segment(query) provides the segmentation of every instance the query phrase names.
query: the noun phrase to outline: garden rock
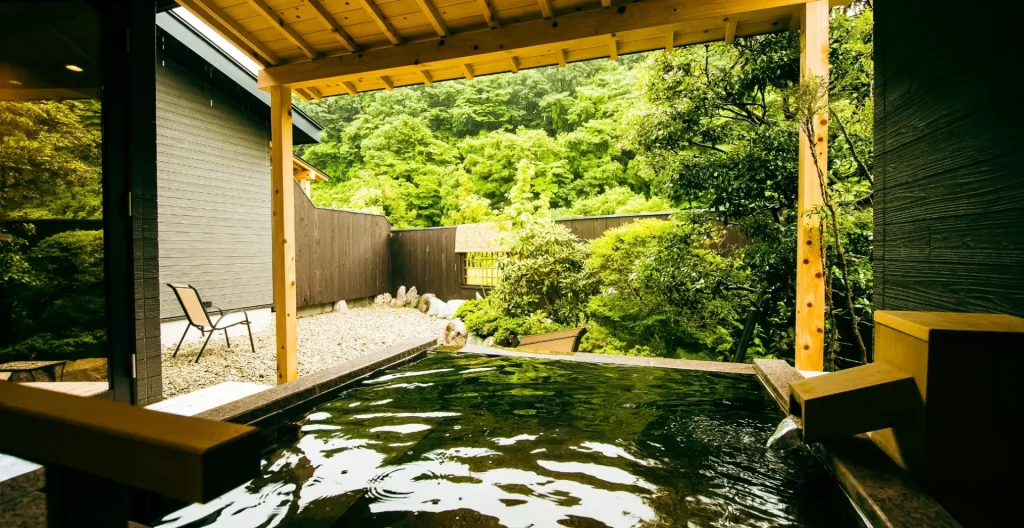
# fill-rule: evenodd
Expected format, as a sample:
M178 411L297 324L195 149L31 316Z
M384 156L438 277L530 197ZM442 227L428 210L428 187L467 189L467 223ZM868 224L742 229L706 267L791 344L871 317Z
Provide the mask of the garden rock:
M419 295L407 295L407 299L406 306L411 307L409 308L414 308L418 305L420 297Z
M465 324L459 319L455 319L447 324L438 340L438 344L442 346L457 347L464 347L467 342L467 330Z
M484 299L483 298L479 292L475 292L475 299L480 300Z
M404 305L406 301L406 287L404 286L400 286L394 298L393 306L399 307Z
M413 286L408 289L406 293L407 299L413 296L418 296L419 295L417 290L415 286ZM407 304L409 304L408 301Z
M430 304L431 299L435 298L435 294L427 293L420 297L418 305L416 306L419 311L425 313L428 311Z
M447 308L446 303L437 297L433 297L430 301L429 310L428 308L427 314L439 317L443 317L447 312Z
M447 302L446 304L450 311L446 317L450 318L454 316L458 309L467 301L464 300L454 299Z
M390 304L392 300L390 293L385 293L378 296L379 301L376 301L375 304L379 304L386 305Z
M348 309L346 301L342 300L335 303L333 310L336 311L347 311Z

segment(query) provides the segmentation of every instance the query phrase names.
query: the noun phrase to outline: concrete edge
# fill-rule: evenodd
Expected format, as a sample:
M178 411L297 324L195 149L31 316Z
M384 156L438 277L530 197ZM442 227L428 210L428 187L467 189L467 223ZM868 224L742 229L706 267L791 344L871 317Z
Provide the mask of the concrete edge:
M835 476L840 486L866 522L875 527L956 527L960 526L944 508L910 477L909 473L891 460L864 434L851 438L832 441L813 446L812 450ZM776 401L783 412L788 414L789 382L805 379L800 372L783 360L756 359L753 366L761 382Z
M379 370L423 354L437 343L435 337L424 337L404 341L386 348L295 380L226 404L196 415L200 418L238 423L248 424L293 407Z
M456 352L460 354L476 354L492 356L501 356L568 361L587 363L626 366L639 366L740 374L756 374L752 365L733 363L634 356L625 356L585 353L576 353L572 355L531 353L504 350L488 347L468 345Z

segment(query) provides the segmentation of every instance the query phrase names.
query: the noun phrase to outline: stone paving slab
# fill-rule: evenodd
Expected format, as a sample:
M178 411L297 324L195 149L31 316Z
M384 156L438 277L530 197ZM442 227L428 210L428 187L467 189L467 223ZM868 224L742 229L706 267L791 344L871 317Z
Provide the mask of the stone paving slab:
M554 360L573 361L585 363L604 364L628 366L641 366L665 368L748 374L755 374L754 368L748 364L693 360L600 354L584 353L576 353L571 355L532 353L513 351L477 345L467 345L457 352L463 354L477 354Z

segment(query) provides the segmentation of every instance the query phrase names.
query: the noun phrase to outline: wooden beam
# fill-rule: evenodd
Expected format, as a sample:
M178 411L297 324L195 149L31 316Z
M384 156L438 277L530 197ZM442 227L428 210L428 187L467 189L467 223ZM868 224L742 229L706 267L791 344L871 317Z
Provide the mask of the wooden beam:
M474 74L471 65L462 62L461 67L466 79L469 80L473 80Z
M607 8L606 9L611 7L611 0L601 0L602 6L603 8Z
M790 31L799 31L801 28L801 16L799 12L795 12L790 19L790 23L789 28Z
M439 46L436 40L413 41L396 48L392 47L365 50L360 53L281 65L264 69L260 72L259 88L280 85L296 87L338 82L365 76L413 74L420 69L460 68L460 62L475 62L506 61L509 53L521 57L542 55L554 45L579 49L607 46L607 38L614 33L621 42L641 37L654 39L659 49L664 43L660 38L671 30L681 33L696 31L720 25L723 18L740 15L740 21L773 16L803 4L803 0L693 0L680 10L678 0L646 0L642 2L625 4L623 13L598 9L570 13L560 16L557 28L550 20L538 19L507 25L498 29L461 33L446 37L444 46Z
M669 31L666 35L666 52L672 52L675 46L675 31Z
M377 25L382 32L392 44L397 45L402 41L400 35L373 0L358 0L359 4L364 8L368 15Z
M445 37L449 32L443 17L438 13L431 0L416 0L417 4L423 12L428 21L435 30L439 37Z
M296 319L297 312L296 287L295 236L293 165L291 99L291 90L287 87L275 87L270 90L271 96L271 135L272 225L272 279L276 332L277 380L279 384L295 380L297 376L297 352Z
M426 70L421 70L420 74L423 79L426 86L431 86L433 82L433 80L431 74Z
M340 83L341 85L349 95L354 96L358 93L353 83L348 81L344 81Z
M394 87L394 85L390 78L386 76L382 76L379 78L382 83L387 91L393 91Z
M558 64L560 68L564 68L567 66L566 55L565 50L561 48L557 48L555 53Z
M279 61L275 54L268 48L249 34L244 28L209 0L178 0L179 4L194 15L203 20L220 35L237 46L241 50L262 66L276 65Z
M819 218L812 212L823 203L818 171L811 154L810 145L814 145L819 166L827 177L828 114L824 113L814 117L814 137L808 138L802 129L799 137L798 223L796 298L796 368L800 370L823 371L824 364L825 292L824 279L825 265L820 240ZM814 0L805 4L803 14L804 26L801 35L801 63L800 74L802 83L812 77L820 78L820 82L827 82L829 65L829 0Z
M0 451L48 466L58 466L187 502L209 501L259 475L261 443L257 428L231 423L180 416L102 399L77 396L0 381L0 417L5 433L0 435ZM69 449L71 438L75 447Z
M611 38L609 44L610 59L614 61L618 61L618 44L617 39Z
M737 21L733 20L729 20L727 23L725 35L725 44L732 44L735 38L737 26Z
M519 71L518 59L514 56L509 56L510 69L512 73L518 73Z
M307 87L306 89L310 94L316 101L319 101L323 99L323 96L321 92L315 87Z
M491 8L487 0L477 0L481 13L483 17L489 28L494 29L498 27L499 25Z
M300 49L309 59L314 59L318 56L313 48L296 32L283 21L273 9L262 0L248 0L249 4L283 34L290 41Z
M358 49L357 45L340 25L337 21L322 5L320 0L307 0L308 4L312 7L321 21L325 23L331 32L349 51L354 52Z
M305 102L309 102L313 97L306 91L306 88L297 88L294 92L299 98Z
M541 12L543 18L548 19L552 18L553 15L549 0L538 0Z

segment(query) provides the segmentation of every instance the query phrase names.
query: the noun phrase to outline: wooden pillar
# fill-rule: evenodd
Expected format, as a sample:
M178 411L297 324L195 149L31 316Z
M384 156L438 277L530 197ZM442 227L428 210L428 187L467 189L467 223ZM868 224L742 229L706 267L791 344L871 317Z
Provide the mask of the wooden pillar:
M797 247L796 306L796 347L795 356L796 368L801 370L822 371L824 366L824 336L825 314L824 260L820 245L818 216L805 214L823 203L818 173L808 143L813 140L822 171L827 175L828 114L815 115L815 135L809 139L801 129L799 142L798 241ZM801 56L801 81L811 76L828 79L829 30L829 0L813 0L802 7Z
M297 376L296 291L294 198L292 136L291 89L284 86L271 87L271 159L272 223L272 265L273 299L275 311L277 364L277 380L279 384L295 380Z

